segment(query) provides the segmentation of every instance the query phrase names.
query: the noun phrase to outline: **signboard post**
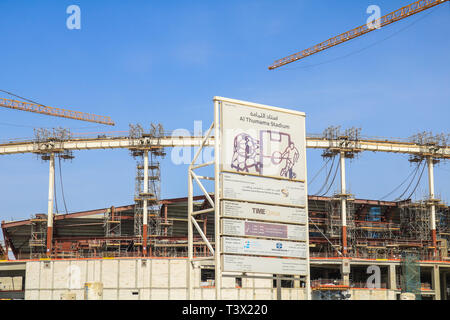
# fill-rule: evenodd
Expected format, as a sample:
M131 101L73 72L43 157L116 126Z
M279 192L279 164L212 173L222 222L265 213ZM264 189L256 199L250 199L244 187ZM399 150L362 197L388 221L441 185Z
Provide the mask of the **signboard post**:
M192 222L195 226L195 213L192 207L192 184L193 179L198 183L210 203L215 214L215 249L199 231L214 257L216 298L221 299L222 274L229 272L256 273L297 276L302 277L305 282L307 299L310 299L309 270L309 250L306 169L306 147L305 114L301 112L220 97L214 97L214 122L205 138L205 142L214 127L214 162L202 166L214 164L214 200L211 199L193 171L196 167L195 163L198 153L194 158L189 170L189 242L190 274L193 260L192 249ZM189 297L191 297L192 287L189 279Z

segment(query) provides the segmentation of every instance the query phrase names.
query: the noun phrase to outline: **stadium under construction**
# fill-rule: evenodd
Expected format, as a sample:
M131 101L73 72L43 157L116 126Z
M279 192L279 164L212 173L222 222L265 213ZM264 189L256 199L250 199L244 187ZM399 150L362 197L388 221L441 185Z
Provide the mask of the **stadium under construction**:
M450 208L435 191L435 164L445 165L450 157L450 135L422 132L406 139L363 137L358 128L329 127L317 135L306 134L305 113L298 111L214 96L214 120L205 134L178 136L165 131L161 124L151 124L149 128L134 124L118 135L106 132L89 136L76 136L67 128L42 129L34 128L34 139L0 141L0 156L32 154L49 163L47 212L34 214L27 220L1 221L0 262L0 299L51 300L152 300L165 299L210 300L450 300ZM105 199L104 208L78 212L59 211L56 204L55 164L68 160L77 161L75 151L125 149L136 161L133 198L122 206L114 206L110 197ZM410 174L399 186L380 199L362 199L347 188L346 162L366 152L407 156L412 167ZM382 16L379 6L369 6L365 13L375 12L364 24L308 48L275 61L268 68L273 70L324 51L443 4L450 0L419 0ZM116 125L110 117L46 106L1 89L13 99L0 98L0 107L104 125ZM161 181L161 164L168 148L193 148L195 156L189 159L186 177L172 181ZM307 176L307 148L321 150L324 164L312 179ZM186 198L161 197L161 186L180 185L186 183ZM66 13L75 12L67 21L67 29L81 29L80 6L70 5ZM242 73L235 54L222 53L214 59L233 59L226 67L234 78ZM202 37L196 29L193 45L173 49L182 55L196 55L197 40ZM131 110L119 105L124 100L110 93L120 87L105 85L107 95L118 102L107 106L120 106L122 114ZM314 195L307 189L322 171L326 175L321 187ZM426 91L426 98L435 94L421 87L417 95L410 95L414 87L406 83L404 95L421 102L415 98ZM408 27L358 51L304 68L340 60L388 39ZM430 74L413 76L422 83L444 83L445 78L428 78ZM416 196L419 184L428 176L428 194L420 198ZM197 161L200 153L207 148L215 152L209 161ZM155 51L172 58L173 54L156 41ZM280 29L271 36L282 39L282 27L275 19L270 28ZM43 59L41 75L57 73ZM381 104L388 108L396 105L396 99L387 104L384 92L380 90ZM391 77L405 68L384 66ZM95 56L86 48L86 57L77 57L82 64ZM321 82L315 87L326 88L323 82L330 74L324 73L317 77ZM142 60L137 46L128 59ZM68 61L63 65L80 69L78 60ZM179 86L191 91L185 84L196 80L190 75ZM243 54L241 46L229 43L225 46ZM282 96L289 90L275 77L284 90L271 94ZM346 78L350 78L351 69L337 69ZM214 74L227 79L223 71L207 68ZM269 82L260 90L272 91L275 87ZM126 71L140 65L123 63ZM423 102L428 108L437 102L428 99ZM53 91L64 92L64 87L52 85ZM362 100L355 100L359 113L367 112L359 107ZM107 83L104 78L93 78L95 83ZM148 107L146 116L158 117ZM425 112L444 119L446 114ZM375 92L368 81L368 96ZM181 95L183 91L170 90L171 95ZM195 60L206 60L208 55L201 54ZM113 65L106 64L104 70L115 70ZM218 31L213 38L225 40ZM313 89L313 96L326 93ZM245 87L242 82L235 82L234 87ZM346 85L361 84L366 78ZM55 54L64 57L69 50ZM125 34L128 42L132 41L131 34ZM408 125L415 126L409 120L401 119ZM75 74L70 68L64 75ZM236 12L250 10L243 7ZM140 35L138 43L145 43ZM174 114L181 109L167 111ZM0 212L1 218L9 212ZM183 32L190 29L184 24Z
M0 248L3 259L0 263L0 298L33 299L188 299L189 295L187 275L189 271L188 228L189 198L162 199L160 193L161 178L160 163L169 147L214 146L214 137L175 137L165 134L161 125L152 125L147 133L140 125L131 125L128 136L75 137L65 130L37 131L35 140L14 142L0 145L0 154L36 153L50 164L49 213L33 215L29 220L1 222L4 241ZM324 149L322 156L326 163L332 163L323 187L329 189L340 170L341 189L332 196L308 195L308 209L310 272L309 284L302 278L291 275L232 274L224 277L221 286L222 299L306 299L309 286L312 299L400 299L400 293L414 293L418 299L450 300L450 262L448 243L450 239L450 208L434 195L434 164L450 158L447 135L419 134L407 141L376 139L362 139L358 129L341 130L330 126L323 134L306 138L307 148ZM137 159L134 204L70 213L53 213L54 173L55 158L72 159L74 150L126 148ZM407 194L397 201L359 199L346 191L345 160L365 151L399 153L408 154L415 167L414 176L422 177L424 169L428 167L429 198L413 202ZM203 233L195 232L192 241L195 262L192 299L215 299L214 264L208 243L215 245L215 217L210 205L215 193L205 192L192 198L193 206L198 213L196 226Z

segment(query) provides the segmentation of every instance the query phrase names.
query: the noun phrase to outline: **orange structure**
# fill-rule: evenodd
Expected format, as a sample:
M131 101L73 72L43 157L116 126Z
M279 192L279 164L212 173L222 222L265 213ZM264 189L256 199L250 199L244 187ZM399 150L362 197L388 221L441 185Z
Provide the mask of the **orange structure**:
M115 124L110 117L91 114L82 112L63 109L46 106L34 103L30 103L26 102L3 98L0 98L0 107L4 107L19 110L33 112L53 116L85 121L97 123L114 126Z
M302 59L319 52L340 44L365 34L375 30L377 28L372 28L366 24L331 38L312 47L286 57L276 61L271 66L267 67L272 70L298 60ZM443 3L450 0L420 0L399 9L384 16L374 22L381 27L385 26L408 17Z

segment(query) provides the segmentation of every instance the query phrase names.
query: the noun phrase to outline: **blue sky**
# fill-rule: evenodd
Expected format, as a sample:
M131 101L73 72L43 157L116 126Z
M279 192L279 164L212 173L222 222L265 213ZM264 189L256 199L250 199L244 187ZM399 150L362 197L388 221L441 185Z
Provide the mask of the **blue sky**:
M412 0L272 1L255 0L223 1L53 1L47 0L33 1L1 0L0 30L2 37L0 89L10 91L47 105L111 116L116 122L115 128L0 108L0 140L33 137L33 127L69 127L74 132L128 130L128 124L138 122L147 126L152 122L161 122L167 130L183 128L193 131L194 120L201 120L205 131L213 119L212 97L217 95L303 111L307 113L307 133L321 133L327 126L361 127L363 135L406 138L420 131L449 132L450 104L450 67L448 58L450 51L450 5L444 4L339 46L274 71L266 70L273 61L311 46L366 22L368 5L379 5L383 15L407 4ZM126 150L77 151L73 162L65 162L62 167L65 195L69 211L86 210L133 203L135 162ZM33 155L0 156L0 220L20 219L47 210L48 165ZM347 170L349 190L359 198L380 198L403 181L412 169L405 155L363 153L358 159L349 162ZM164 198L187 196L186 166L172 164L169 156L162 163L162 194ZM446 163L436 167L436 192L449 202L450 166ZM66 9L71 3L81 7L81 30L68 30ZM308 150L308 175L312 177L323 164L319 152ZM426 171L415 196L418 200L426 195ZM316 192L324 178L323 174L310 188ZM57 175L59 209L62 202Z

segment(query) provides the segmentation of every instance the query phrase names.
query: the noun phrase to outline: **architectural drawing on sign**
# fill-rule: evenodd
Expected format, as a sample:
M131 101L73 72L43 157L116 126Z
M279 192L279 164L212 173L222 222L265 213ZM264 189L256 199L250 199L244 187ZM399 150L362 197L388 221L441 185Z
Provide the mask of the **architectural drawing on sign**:
M249 172L254 168L257 173L261 173L261 168L260 163L258 159L260 153L259 148L260 148L259 141L253 138L250 135L243 133L237 135L234 139L233 155L231 167L238 171L242 171Z
M295 164L298 162L300 154L289 134L281 132L268 130L262 130L259 132L260 140L258 140L246 133L239 133L234 139L233 150L233 154L231 166L239 172L250 172L263 174L264 165L267 164L277 166L282 166L279 175L290 179L294 179L298 176L293 170Z
M299 152L297 148L295 146L293 142L291 142L289 146L286 148L281 157L282 159L286 161L285 163L285 167L281 170L280 175L283 176L287 177L290 179L295 179L297 175L293 172L293 168L294 164L298 161L299 156Z

